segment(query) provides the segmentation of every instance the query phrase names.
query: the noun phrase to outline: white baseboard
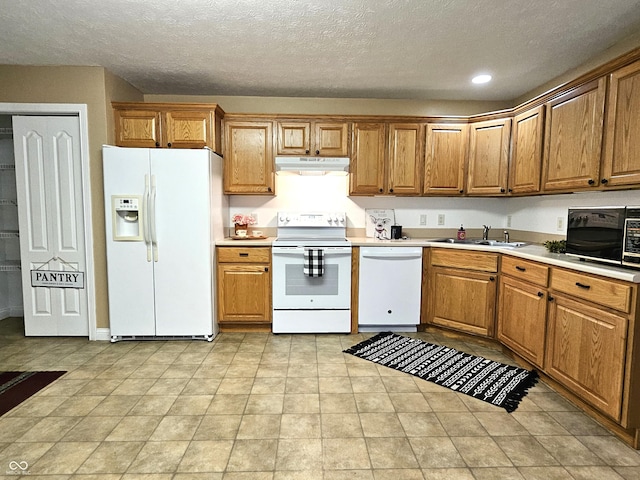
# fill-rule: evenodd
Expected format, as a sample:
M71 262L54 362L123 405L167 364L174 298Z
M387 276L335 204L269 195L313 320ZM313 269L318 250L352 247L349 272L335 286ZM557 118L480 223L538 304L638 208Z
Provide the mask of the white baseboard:
M110 341L111 338L110 333L110 329L108 328L97 328L96 331L96 335L95 340L98 341Z

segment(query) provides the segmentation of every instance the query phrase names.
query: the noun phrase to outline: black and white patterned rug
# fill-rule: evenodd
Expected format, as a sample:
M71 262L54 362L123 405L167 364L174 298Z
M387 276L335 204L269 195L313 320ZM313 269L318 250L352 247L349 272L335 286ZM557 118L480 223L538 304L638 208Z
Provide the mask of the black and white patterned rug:
M449 347L428 343L418 339L398 335L391 332L383 332L344 351L344 352L415 376L506 409L508 413L515 411L522 399L537 382L538 376L537 371L531 371L462 352Z

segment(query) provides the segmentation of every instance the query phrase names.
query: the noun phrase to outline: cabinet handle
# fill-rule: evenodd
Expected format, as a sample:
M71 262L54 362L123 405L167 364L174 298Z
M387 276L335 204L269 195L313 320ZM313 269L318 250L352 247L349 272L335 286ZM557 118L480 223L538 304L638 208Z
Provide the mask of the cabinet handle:
M320 154L320 150L316 150L316 155L319 155Z
M394 191L392 187L390 190L390 193L393 193Z
M490 276L489 279L489 280L493 282L494 280L495 282L495 278L494 276Z
M379 192L382 193L383 191L382 187L381 189L380 187Z
M388 310L387 313L390 314L392 313L392 310Z
M172 144L170 142L166 145L170 148L172 147Z
M160 143L159 142L155 142L155 146L158 147L160 147Z
M264 267L264 271L267 272L269 271L269 267Z
M512 187L511 189L510 187L508 190L509 193L512 193L513 191Z
M505 193L506 189L505 191L505 188L501 188L500 191L501 193Z
M249 253L239 253L239 256L242 257L248 257L249 255Z
M516 270L520 271L521 272L525 272L527 268L519 266L515 266Z
M592 179L589 179L588 182L589 185L594 185L595 183L596 182Z
M307 154L311 153L310 152L308 149L304 152Z
M544 297L544 293L543 292L539 292L537 293L538 297L542 297L540 298Z
M554 297L550 295L548 297L548 301L550 302L554 301Z
M608 183L608 179L604 178L602 179L601 180L601 184L606 185Z
M586 285L579 282L574 283L580 288L586 289L590 289L590 285Z
M267 187L267 191L270 192L272 191L272 188L271 187Z
M458 191L460 192L458 193L463 194L464 192L464 190L462 189Z

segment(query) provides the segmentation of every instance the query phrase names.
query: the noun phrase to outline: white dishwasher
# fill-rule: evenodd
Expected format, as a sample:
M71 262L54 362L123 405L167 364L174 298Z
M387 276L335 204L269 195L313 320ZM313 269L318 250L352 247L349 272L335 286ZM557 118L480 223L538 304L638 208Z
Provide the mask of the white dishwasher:
M422 276L422 248L405 246L379 247L360 247L359 269L358 320L358 327L361 332L383 331L390 330L394 331L415 332L420 321L421 288Z

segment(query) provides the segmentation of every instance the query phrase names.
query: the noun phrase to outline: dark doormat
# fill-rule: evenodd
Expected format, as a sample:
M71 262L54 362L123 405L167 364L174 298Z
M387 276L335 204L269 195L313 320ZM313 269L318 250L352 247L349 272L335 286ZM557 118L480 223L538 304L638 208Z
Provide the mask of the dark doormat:
M391 332L383 332L344 351L344 352L415 376L506 409L508 413L515 411L522 399L537 382L538 376L537 371L531 371L462 352L449 347L428 343L418 339L398 335Z
M28 372L0 372L0 416L4 414L22 402L66 373L65 371L30 371Z

